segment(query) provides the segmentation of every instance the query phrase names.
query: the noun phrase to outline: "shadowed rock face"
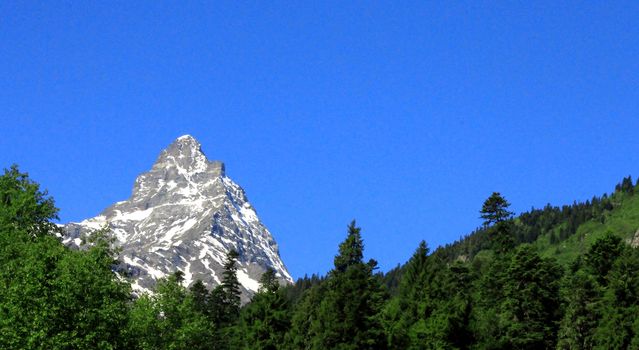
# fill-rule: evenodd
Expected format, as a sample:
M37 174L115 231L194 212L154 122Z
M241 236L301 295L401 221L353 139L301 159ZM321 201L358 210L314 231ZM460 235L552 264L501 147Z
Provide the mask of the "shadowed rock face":
M154 286L156 280L178 270L183 272L187 286L199 278L210 288L220 284L226 253L233 248L239 252L238 278L243 287L243 299L247 300L259 287L258 280L267 267L273 267L283 283L291 283L292 279L279 256L278 247L269 231L260 221L248 200L243 189L226 176L224 164L218 161L209 161L201 150L200 143L188 134L177 139L162 152L150 171L140 175L135 181L131 198L108 207L96 217L77 223L70 223L64 226L67 233L62 242L70 246L79 246L81 235L108 225L117 239L116 243L122 250L119 258L130 273L134 290L145 291Z

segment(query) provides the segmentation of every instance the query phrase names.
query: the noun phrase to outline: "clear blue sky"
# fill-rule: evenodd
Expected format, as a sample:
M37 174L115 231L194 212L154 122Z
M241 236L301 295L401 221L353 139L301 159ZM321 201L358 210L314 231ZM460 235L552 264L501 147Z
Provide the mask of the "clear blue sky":
M228 175L245 188L260 217L277 239L285 263L296 278L306 273L327 272L350 219L356 218L363 229L367 257L377 258L383 271L406 261L423 238L433 247L450 242L479 225L478 210L492 191L501 191L519 212L548 203L565 204L610 191L624 175L639 175L639 2L424 2L207 2L52 2L2 1L0 5L0 167L16 163L51 192L61 210L61 222L76 221L95 215L108 205L129 197L135 176L149 169L161 150L178 136L189 133L198 138L209 158L225 161Z

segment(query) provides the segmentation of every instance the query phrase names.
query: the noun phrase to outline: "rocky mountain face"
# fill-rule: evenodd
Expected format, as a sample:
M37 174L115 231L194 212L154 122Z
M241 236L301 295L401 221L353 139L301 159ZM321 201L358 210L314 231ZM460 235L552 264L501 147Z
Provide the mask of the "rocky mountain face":
M150 171L142 174L135 181L130 199L113 204L97 216L78 223L70 223L64 226L66 233L62 241L69 246L79 246L83 235L107 225L115 236L117 245L121 248L120 260L131 277L134 290L147 291L161 278L178 270L183 272L187 286L199 278L210 288L220 284L226 255L232 248L239 252L237 276L243 288L243 296L245 300L258 289L260 276L269 267L273 268L282 282L289 283L292 279L279 255L277 244L268 230L261 222L242 188L226 176L224 164L218 161L209 161L201 150L200 143L188 134L177 139L161 153Z

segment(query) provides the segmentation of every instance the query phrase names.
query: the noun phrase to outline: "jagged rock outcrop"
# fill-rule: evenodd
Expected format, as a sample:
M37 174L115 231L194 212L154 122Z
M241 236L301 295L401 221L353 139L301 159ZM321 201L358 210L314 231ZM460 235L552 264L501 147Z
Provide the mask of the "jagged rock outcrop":
M231 248L239 252L238 278L244 289L243 296L245 300L259 288L258 280L267 267L272 267L282 282L293 282L279 255L277 244L268 230L261 222L242 188L226 176L224 164L218 161L209 161L202 151L199 142L188 134L177 139L161 153L150 171L142 174L135 181L130 199L113 204L97 216L78 223L70 223L64 226L66 234L63 238L64 243L71 246L79 246L81 235L108 225L115 236L117 245L121 248L120 259L131 276L134 290L145 291L151 289L156 280L178 270L183 272L187 285L199 278L210 288L220 283L226 254Z

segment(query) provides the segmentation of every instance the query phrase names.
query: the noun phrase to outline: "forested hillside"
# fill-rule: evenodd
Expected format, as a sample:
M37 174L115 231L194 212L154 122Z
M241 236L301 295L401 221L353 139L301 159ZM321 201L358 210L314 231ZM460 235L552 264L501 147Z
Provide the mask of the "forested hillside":
M459 241L431 252L426 242L421 242L408 262L386 274L378 273L375 260L365 261L362 234L354 221L347 227L345 240L336 249L333 269L325 276L304 277L291 286L281 287L271 270L263 275L260 289L249 304L241 305L235 252L227 256L222 284L210 291L200 282L186 288L179 272L159 283L153 295L133 296L125 273L116 269L117 263L107 229L91 234L81 250L71 250L60 244L53 199L15 166L0 178L0 349L511 349L639 349L639 250L629 244L639 226L639 200L634 196L637 186L627 177L612 194L567 206L538 208L514 217L504 196L495 192L477 209L485 225Z
M639 198L633 196L638 185L634 184L630 175L616 186L613 193L594 197L590 200L560 207L549 204L541 209L532 209L521 214L512 221L511 233L516 244L531 243L535 245L544 256L553 256L563 263L571 262L598 238L609 231L625 239L632 239L634 234L639 228ZM478 252L490 248L488 227L481 227L458 241L437 249L437 253L442 255L451 260L460 259L472 259Z

